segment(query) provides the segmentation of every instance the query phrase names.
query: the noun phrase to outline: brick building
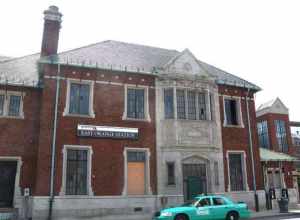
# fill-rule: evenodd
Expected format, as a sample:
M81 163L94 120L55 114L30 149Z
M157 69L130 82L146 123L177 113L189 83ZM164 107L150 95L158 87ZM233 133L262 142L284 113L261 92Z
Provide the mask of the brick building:
M260 154L263 171L264 183L264 187L267 193L273 190L275 194L272 198L281 198L282 189L288 189L288 195L291 203L295 203L298 201L297 180L293 174L295 170L294 162L296 162L295 153L295 147L293 146L290 125L288 109L279 98L277 98L259 106L256 113L257 117L257 124L259 139ZM276 206L276 200L273 200L273 207Z
M179 51L113 41L105 41L68 51L57 53L60 28L62 15L54 5L45 11L44 31L41 52L19 58L3 59L0 63L0 170L4 178L0 178L0 207L16 208L20 216L28 216L34 219L45 219L50 215L56 218L64 218L127 215L149 215L164 205L178 204L196 194L209 192L216 193L225 193L236 200L244 200L253 208L255 190L260 200L264 201L262 172L259 153L255 111L254 94L261 88L238 77L198 60L189 50ZM253 178L254 172L256 181L255 188Z

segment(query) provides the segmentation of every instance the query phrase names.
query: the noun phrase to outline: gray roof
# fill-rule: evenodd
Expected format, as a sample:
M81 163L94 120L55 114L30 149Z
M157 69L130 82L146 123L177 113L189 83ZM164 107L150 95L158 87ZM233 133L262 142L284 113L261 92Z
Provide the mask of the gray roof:
M32 54L34 55L30 55L22 57L10 59L2 62L0 62L0 84L8 84L24 86L36 87L38 85L39 77L37 65L38 60L40 56L39 54Z
M0 62L2 62L6 60L11 59L10 57L0 55Z
M70 65L75 65L86 66L96 68L109 69L145 73L154 73L156 68L161 68L169 61L180 54L181 52L174 50L160 48L114 41L109 40L68 51L62 52L58 54L58 59L60 63L64 63ZM24 78L29 80L38 82L38 72L36 64L39 60L39 54L36 54L28 56L9 60L10 61L0 62L0 76L14 75L22 81ZM219 84L223 84L250 88L256 90L260 90L260 88L249 82L203 62L199 60L199 64L209 73L217 77L217 81Z

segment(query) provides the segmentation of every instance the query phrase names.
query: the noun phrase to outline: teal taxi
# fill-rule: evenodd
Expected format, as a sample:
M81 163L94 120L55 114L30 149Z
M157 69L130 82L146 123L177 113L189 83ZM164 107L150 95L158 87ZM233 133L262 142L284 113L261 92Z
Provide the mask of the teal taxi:
M197 196L191 201L186 203L179 207L170 208L164 209L158 212L156 212L153 218L155 220L231 220L246 219L250 217L250 211L245 203L235 203L228 198L224 196L214 195L208 195L204 196Z

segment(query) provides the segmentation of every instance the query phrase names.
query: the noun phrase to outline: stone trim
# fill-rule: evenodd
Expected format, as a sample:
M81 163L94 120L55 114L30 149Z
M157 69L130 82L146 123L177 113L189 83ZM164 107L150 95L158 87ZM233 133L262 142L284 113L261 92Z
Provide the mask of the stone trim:
M151 120L149 110L149 86L138 85L124 84L124 110L122 118L122 120L140 121L144 121L151 122ZM144 117L143 119L129 118L127 116L127 92L128 88L137 89L143 89L144 91Z
M62 182L61 189L59 193L59 196L74 197L80 197L83 195L66 195L66 178L67 158L67 151L68 149L83 150L87 150L88 152L88 158L87 156L88 161L87 168L87 189L88 195L84 196L94 196L93 190L92 189L92 185L91 181L92 177L92 157L93 153L92 146L76 145L64 145L62 151L63 156L62 177Z
M23 162L22 163L22 158L17 156L0 156L0 161L16 161L17 163L17 167L15 181L14 194L13 205L16 209L17 201L16 203L17 198L22 196L21 192L20 181L21 173L21 169Z
M240 192L238 191L231 191L230 174L229 158L229 154L239 154L243 157L242 160L243 179L245 190L245 191L249 191L248 181L247 174L247 170L246 155L245 151L241 150L228 150L226 153L227 164L227 168L228 184L227 192ZM244 192L243 190L242 192Z
M127 180L128 169L127 164L127 152L130 151L134 151L145 152L146 154L145 169L146 167L145 174L145 183L146 195L152 195L152 192L150 178L150 158L151 154L149 148L137 148L125 147L123 152L124 160L124 183L123 187L122 196L130 197L132 195L128 195L127 189L128 191Z
M26 92L14 91L10 91L0 90L0 95L4 95L4 111L3 115L0 115L0 119L3 118L19 119L23 119L25 118L24 114L23 105L23 100L26 94L24 93ZM8 115L10 99L10 95L11 97L12 95L19 96L21 97L20 101L19 112L19 116L10 116Z
M95 118L95 115L93 107L94 101L94 81L90 80L88 80L72 79L68 78L67 81L67 92L66 97L65 108L63 114L63 116L83 117L86 117ZM90 86L89 99L89 114L87 115L75 114L71 114L69 113L70 97L70 91L71 83L84 84L86 84Z

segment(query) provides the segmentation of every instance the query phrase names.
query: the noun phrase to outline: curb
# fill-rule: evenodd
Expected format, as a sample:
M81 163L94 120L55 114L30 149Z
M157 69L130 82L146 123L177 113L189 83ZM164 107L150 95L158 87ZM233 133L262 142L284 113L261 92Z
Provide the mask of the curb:
M269 213L265 215L260 215L254 216L256 215L251 215L250 219L259 218L265 218L279 216L288 216L299 215L300 213L295 213L291 212L285 213L281 213L277 212L279 213Z

